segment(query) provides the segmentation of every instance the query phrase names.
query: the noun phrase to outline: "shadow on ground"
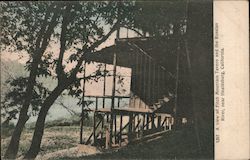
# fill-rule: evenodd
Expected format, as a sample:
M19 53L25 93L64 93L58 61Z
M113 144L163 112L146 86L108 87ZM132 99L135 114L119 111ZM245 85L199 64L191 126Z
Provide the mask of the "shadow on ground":
M165 133L163 136L158 137L151 141L147 141L142 143L136 144L132 144L117 151L110 153L102 153L94 155L88 156L84 156L76 158L68 157L64 157L59 159L93 159L213 159L213 149L212 149L201 155L198 153L195 136L193 129L189 128Z

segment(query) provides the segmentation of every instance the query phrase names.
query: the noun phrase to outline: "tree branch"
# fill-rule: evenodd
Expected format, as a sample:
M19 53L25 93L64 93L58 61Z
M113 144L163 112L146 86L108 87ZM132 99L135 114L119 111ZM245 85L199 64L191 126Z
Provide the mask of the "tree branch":
M97 47L108 39L113 32L117 30L120 26L120 20L121 22L120 18L113 26L111 30L104 36L100 40L93 43L89 48L85 48L81 50L79 50L77 54L82 53L84 54L80 57L80 58L76 66L73 70L72 73L69 78L70 81L74 80L76 77L76 75L84 60L86 54L83 53L89 53L91 52Z
M123 26L123 27L131 30L137 33L139 36L144 37L144 35L137 30L131 27L127 26Z
M43 21L42 26L37 36L37 39L35 45L36 43L36 48L40 48L41 47L40 44L41 46L41 41L47 25L48 23L48 21L47 20L50 15L52 9L54 5L55 4L51 4L48 9L45 15L45 17Z
M63 58L66 48L66 38L67 26L69 23L69 19L68 21L67 15L69 12L71 7L70 3L65 10L63 14L62 26L61 29L60 46L60 51L59 55L58 62L56 69L57 76L59 81L60 81L64 78L66 78L66 76L63 70L62 64L63 60Z
M76 112L65 105L64 106L63 102L58 102L57 104L61 106L67 110L71 115L77 115L77 113Z
M56 11L55 11L50 23L50 24L47 29L44 35L42 44L41 49L42 53L45 51L46 47L48 44L50 39L55 27L58 23L57 19L59 16L58 17L59 13L57 9L58 9L57 7Z

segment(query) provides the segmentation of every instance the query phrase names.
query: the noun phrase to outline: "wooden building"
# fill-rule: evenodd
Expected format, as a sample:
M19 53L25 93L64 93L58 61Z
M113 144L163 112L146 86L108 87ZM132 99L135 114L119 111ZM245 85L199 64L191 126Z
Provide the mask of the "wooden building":
M180 61L179 55L181 51L179 44L174 41L172 36L156 38L151 37L145 38L128 38L116 39L115 45L103 49L94 53L86 54L86 61L92 61L100 63L109 64L113 65L113 78L112 95L110 96L105 95L105 74L104 77L104 81L103 96L95 96L96 99L96 104L95 109L88 109L83 102L82 112L93 112L93 131L87 141L83 142L82 134L83 134L83 118L82 116L81 124L80 143L90 144L90 143L108 148L115 146L120 146L131 142L144 136L171 129L174 122L174 118L177 114L177 97L179 81ZM116 88L116 72L117 66L125 67L131 69L131 77L130 96L120 96L115 94ZM129 105L125 108L120 108L119 103L121 99L129 99ZM111 106L105 106L104 102L108 99L111 99ZM99 100L104 101L100 107L97 102ZM83 101L87 95L83 94Z

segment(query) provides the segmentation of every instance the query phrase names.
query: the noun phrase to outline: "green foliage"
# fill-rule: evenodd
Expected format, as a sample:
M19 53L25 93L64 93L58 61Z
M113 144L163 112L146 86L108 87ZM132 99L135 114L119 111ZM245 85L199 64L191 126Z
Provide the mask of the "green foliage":
M2 50L6 50L17 53L23 52L29 55L29 59L26 63L25 67L27 71L31 71L34 63L38 63L38 67L36 70L36 76L48 76L57 77L59 73L55 72L57 67L62 63L62 73L69 77L72 73L72 70L66 73L64 73L67 63L72 63L79 60L85 54L81 50L91 47L95 43L101 40L107 33L107 28L104 29L105 25L111 27L117 22L124 23L125 21L117 19L129 19L128 9L121 9L129 6L130 2L123 3L113 2L92 2L72 2L68 3L62 2L41 2L37 3L33 2L2 2L1 5L1 36L1 46ZM26 89L28 78L21 77L8 81L8 85L12 87L6 95L3 103L4 117L14 118L15 119L18 112L25 99ZM43 101L49 94L48 90L42 87L42 84L36 82L31 103L32 108L30 114L31 115L35 115ZM64 59L60 60L56 54L56 53L50 50L53 43L60 43L60 49L63 55L66 51L70 51L70 55L68 61ZM81 84L80 83L81 79L76 79L69 88L69 94L79 98L82 92L80 88ZM87 78L87 81L92 80L97 81L103 74L97 70L94 74ZM37 54L41 54L41 59L36 59ZM81 72L85 67L80 67L77 72ZM92 52L98 45L89 51ZM61 49L65 46L65 50Z
M47 9L51 4L50 2L46 2L36 3L31 4L30 2L1 2L0 7L1 5L1 13L0 17L1 19L1 43L1 47L6 49L7 48L11 51L26 51L30 53L34 51L35 44L35 40L41 27L41 24L44 18Z
M2 125L1 126L1 138L5 138L10 136L12 133L14 129L15 125L12 123L8 123L10 124Z
M131 27L136 28L141 30L145 33L148 33L153 36L160 36L172 34L174 29L174 25L179 25L185 22L186 6L187 5L186 0L172 0L167 1L156 1L158 2L150 1L136 1L135 5L137 8L135 15L134 22Z
M6 81L6 85L8 85L10 90L6 93L4 98L2 102L2 109L1 116L5 118L7 122L11 120L12 119L16 119L22 105L24 101L26 94L26 88L28 80L28 78L24 77L20 77L13 79L9 79ZM37 82L33 90L31 104L32 108L29 114L31 116L35 116L38 112L41 105L50 92L47 88L44 87L42 83Z

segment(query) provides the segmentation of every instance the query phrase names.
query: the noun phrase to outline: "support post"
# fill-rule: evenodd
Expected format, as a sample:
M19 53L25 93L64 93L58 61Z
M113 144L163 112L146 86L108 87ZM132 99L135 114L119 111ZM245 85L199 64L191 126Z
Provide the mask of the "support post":
M129 124L128 135L128 139L129 143L131 139L132 127L132 118L133 116L130 112L129 114Z
M147 61L148 57L146 56L144 56L144 62L145 66L143 72L143 77L144 81L143 85L144 83L143 88L143 94L145 106L144 105L145 109L147 105L147 93L146 89L147 83L148 80L146 76L147 72L147 68L149 67ZM144 117L145 119L145 116Z
M96 142L96 112L94 112L94 116L93 125L93 143L95 146Z
M139 114L135 117L137 117L137 122L135 128L136 137L139 138L140 134L140 126L141 120L139 116Z
M113 132L112 134L113 130L113 111L115 103L115 96L116 80L116 63L117 59L116 56L116 52L114 52L113 59L113 82L112 93L112 97L111 110L110 129L110 142L109 144L111 149L112 144L112 140L113 136L112 137Z
M105 122L109 123L109 114L106 115L106 119L107 121Z
M151 120L152 124L152 129L156 128L155 127L154 118L155 120L154 114L151 115L152 121Z
M139 94L137 95L142 95L143 98L143 83L144 85L143 78L143 70L142 72L143 68L143 56L140 52L139 56L140 58L139 67L140 65L139 70L139 77L140 75L139 80L139 86L140 84L139 89ZM140 97L139 99L139 109L141 106L141 102L142 104L141 100L142 101Z
M84 62L83 78L83 84L82 91L83 89L82 96L82 110L81 114L80 127L80 144L83 144L83 126L84 114L85 100L84 101L85 95L85 86L86 80L85 81L86 72L86 62Z
M122 113L120 116L120 130L119 141L119 145L121 148L122 140L122 126L123 122L122 124L123 118Z
M106 62L104 65L104 75L103 90L103 99L101 100L103 100L102 104L102 108L105 108L105 100L106 86ZM105 116L104 114L101 124L102 129L101 136L101 140L103 137L103 132L107 132L105 131L104 130L104 122Z
M178 105L177 107L178 103L178 87L179 81L178 83L179 79L179 60L180 54L179 56L180 52L179 54L180 50L180 45L178 41L177 51L176 66L176 76L175 91L175 100L174 113L174 117L175 121L174 122L175 124L174 125L176 129L178 120L177 115L178 117L177 113L177 111Z
M145 122L146 118L144 113L143 116L143 121L142 126L145 126ZM144 130L144 127L142 127L142 130Z
M98 110L98 97L96 97L96 101L95 110Z
M148 87L147 85L148 89L147 91L148 93L148 97L147 97L149 105L151 105L152 101L151 98L152 100L152 93L151 95L152 91L152 86L151 88L152 84L151 85L152 81L152 74L151 76L152 72L152 68L151 70L152 66L151 67L152 64L151 59L149 59L149 64L148 62L149 67L148 76Z
M139 83L139 75L138 77L139 73L139 57L137 53L136 54L136 58L135 73L135 89L134 93L135 91L134 96L135 97L137 96L135 95L139 94L135 92L137 91L138 91ZM137 105L136 100L136 98L135 98L134 98L134 107L137 108L136 105Z
M133 95L131 94L132 101L130 98L130 103L131 107L135 107L135 97L136 83L136 64L132 63L134 64L131 64L131 91L133 91ZM133 61L136 57L135 58L134 54L130 53L130 60Z
M117 108L118 107L119 109L120 105L120 98L118 98Z
M161 128L161 116L158 116L158 123L157 127L160 128Z
M155 78L156 80L155 76L156 74L155 73L156 67L155 66L155 62L153 62L153 66L152 73L153 71L152 75L153 73L152 82L152 102L154 105L155 101Z
M116 135L117 131L117 125L116 114L114 114L114 135L115 145L117 142L117 137Z
M105 106L105 101L106 87L106 64L104 64L104 78L103 91L103 103L102 108L106 107Z
M132 132L135 132L135 121L136 115L132 114Z
M147 118L146 127L147 131L149 128L149 114L147 114Z
M104 121L105 115L102 115L101 128L101 139L103 139L104 127Z

